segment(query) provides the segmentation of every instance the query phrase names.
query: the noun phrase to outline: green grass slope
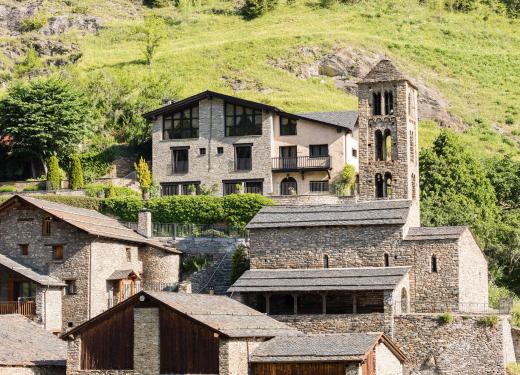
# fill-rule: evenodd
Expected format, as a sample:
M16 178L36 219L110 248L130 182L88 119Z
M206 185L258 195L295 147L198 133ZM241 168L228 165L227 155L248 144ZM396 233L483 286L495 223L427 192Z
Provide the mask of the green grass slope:
M247 21L234 13L234 3L211 1L193 9L161 8L151 10L123 0L82 2L82 12L95 15L105 20L104 28L99 35L84 35L73 33L62 36L81 45L83 56L72 70L82 78L104 71L137 83L146 82L153 87L153 82L166 79L180 98L208 89L233 94L233 90L222 77L230 77L250 83L248 88L234 94L272 104L290 111L314 111L356 109L357 99L336 89L331 79L323 77L304 80L269 64L270 59L289 57L296 48L302 46L319 46L325 49L347 45L386 55L394 60L408 74L437 89L449 102L448 110L469 125L463 132L463 140L479 153L494 153L517 152L520 133L520 22L495 13L483 6L468 14L449 12L409 0L372 2L363 2L353 5L338 5L330 9L320 8L316 0L298 1L293 5L280 4L276 10L258 19ZM142 15L151 12L165 16L168 20L168 38L162 44L152 66L143 65L139 43L132 34L133 27L140 22ZM422 122L421 127L421 145L427 145L439 130L433 122ZM59 11L70 12L74 4L67 6L60 2ZM263 92L259 87L270 89Z

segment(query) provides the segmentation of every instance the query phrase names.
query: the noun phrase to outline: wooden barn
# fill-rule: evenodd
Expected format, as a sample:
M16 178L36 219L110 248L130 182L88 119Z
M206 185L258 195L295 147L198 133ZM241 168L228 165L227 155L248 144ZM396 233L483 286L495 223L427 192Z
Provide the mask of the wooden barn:
M350 333L346 334L325 334L294 337L277 337L259 345L251 355L250 360L253 375L402 375L405 357L401 350L381 333Z
M166 292L142 292L66 333L61 338L68 340L67 374L97 374L101 371L114 370L122 370L126 374L231 374L235 375L248 374L248 358L252 351L264 341L279 335L298 336L302 333L261 313L227 297Z

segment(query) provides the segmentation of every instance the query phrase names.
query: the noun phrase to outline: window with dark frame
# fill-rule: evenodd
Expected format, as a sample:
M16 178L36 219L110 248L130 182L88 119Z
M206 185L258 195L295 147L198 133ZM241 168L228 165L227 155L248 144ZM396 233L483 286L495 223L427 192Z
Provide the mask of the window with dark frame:
M173 173L187 173L189 164L188 163L188 148L181 148L177 149L172 149L172 159Z
M200 180L195 182L190 182L168 183L161 183L161 195L164 196L183 195L187 195L191 194L189 186L195 186L195 193L198 194L200 193Z
M206 148L200 148L199 150L199 154L202 155L206 155Z
M357 149L352 149L352 157L356 158L358 157L358 153Z
M390 265L390 259L389 254L385 253L384 256L384 265L385 267L389 267Z
M261 181L246 181L244 185L244 191L245 193L256 194L263 194L263 182Z
M225 136L232 136L261 135L262 133L262 110L251 108L229 103L225 103Z
M393 91L389 90L384 92L385 116L386 115L392 115L394 112Z
M43 219L42 230L42 235L45 236L50 236L51 234L51 226L52 218L50 217L46 217Z
M438 266L437 257L434 255L432 255L431 258L431 272L433 273L437 273L438 271Z
M224 182L223 185L223 195L239 194L241 187L241 183L239 182Z
M374 92L372 95L372 114L375 115L382 115L381 106L381 92Z
M329 182L327 181L310 181L310 191L313 192L328 192L329 190Z
M28 256L29 254L29 244L21 244L19 245L21 253L24 256Z
M239 171L252 170L252 145L235 145L235 170Z
M225 195L236 194L242 192L252 194L263 194L263 180L253 180L249 181L245 180L238 180L234 181L223 181L223 194Z
M53 245L52 248L52 256L53 260L63 260L64 246L62 245Z
M65 290L65 295L76 295L77 293L77 291L76 280L65 280L65 285L66 283Z
M217 147L217 154L223 154L224 152L224 148L222 147Z
M327 144L323 144L321 145L310 145L309 148L309 153L310 157L324 157L329 156L328 146Z
M288 118L284 117L280 117L280 136L284 136L297 135L297 120L295 119Z
M199 107L198 105L185 109L184 110L163 116L163 139L176 139L199 138Z

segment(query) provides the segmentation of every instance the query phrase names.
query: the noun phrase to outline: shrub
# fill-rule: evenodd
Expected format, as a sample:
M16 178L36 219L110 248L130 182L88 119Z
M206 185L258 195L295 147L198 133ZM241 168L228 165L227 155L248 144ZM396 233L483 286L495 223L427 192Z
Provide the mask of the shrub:
M136 171L138 180L142 191L144 192L148 192L152 184L152 178L150 170L146 161L141 157L139 160L139 162L134 164L135 170Z
M14 186L6 185L2 185L4 186L0 186L0 192L5 193L12 193L17 191L16 187Z
M62 176L57 156L56 158L54 155L50 157L49 162L47 178L47 180L49 184L49 188L52 190L56 190L61 188L61 178Z
M104 192L106 187L106 185L97 183L99 184L87 184L85 187L85 194L90 197L97 197L104 196Z
M80 159L76 154L72 158L72 167L70 172L69 181L69 188L73 190L82 189L84 188L84 180L83 171Z
M516 327L519 327L520 329L520 302L517 301L513 306L513 308L511 316L511 324Z
M76 196L54 195L36 195L33 197L40 199L49 201L63 204L79 208L89 209L99 211L100 207L101 200L96 198Z
M222 197L225 221L232 227L236 229L243 230L247 224L257 213L262 207L275 204L272 200L259 194L233 194Z
M45 26L47 23L47 18L44 14L39 15L37 14L33 16L25 18L20 21L20 31L23 32L29 32L38 30Z
M477 0L446 0L445 3L445 7L447 10L451 10L461 12L468 12L476 8L477 2Z
M209 256L206 254L202 255L199 255L185 258L182 263L182 267L185 272L198 272L206 268L209 262Z
M23 191L28 192L37 191L41 190L39 185L37 184L33 184L35 185L29 185L24 187L23 190Z
M241 10L243 16L247 19L253 19L258 17L274 9L279 1L275 0L245 0L244 4Z
M438 317L438 320L440 324L450 324L453 322L454 318L451 312L446 312Z
M171 5L172 1L170 0L145 0L143 1L143 5L144 5L151 8L157 8L166 7L170 5Z
M489 315L487 316L481 317L478 321L478 323L484 326L490 327L494 327L498 325L499 321L499 317L496 315Z
M136 222L138 217L138 212L144 208L144 204L142 200L137 197L133 197L127 196L125 197L120 197L108 198L101 201L100 208L101 212L117 217L121 220L131 222ZM155 217L153 221L157 221Z
M250 268L249 260L247 256L246 247L243 245L238 245L234 253L231 261L231 265L230 280L232 284L239 279L242 274Z
M224 221L224 210L222 206L222 198L209 196L202 196L170 196L151 199L146 204L147 208L152 212L152 217L155 222L166 223L182 223L205 224L212 224L218 222Z
M507 365L507 374L510 375L520 375L520 363L511 363Z

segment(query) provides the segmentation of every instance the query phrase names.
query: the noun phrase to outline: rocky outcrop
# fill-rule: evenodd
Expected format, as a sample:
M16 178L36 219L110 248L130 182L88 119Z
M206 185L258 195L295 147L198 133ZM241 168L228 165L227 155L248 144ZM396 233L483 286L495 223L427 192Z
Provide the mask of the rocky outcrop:
M38 11L41 5L41 1L37 1L29 4L22 4L15 6L0 4L0 35L16 35L20 34L21 21L26 18L34 16Z
M48 18L48 22L46 26L40 30L40 33L47 35L53 35L62 34L72 29L83 31L85 33L97 33L101 27L98 19L94 17L84 16L80 16L62 15Z
M304 46L296 49L286 57L273 59L269 61L271 65L289 72L302 79L308 79L321 76L332 78L337 88L351 95L357 95L357 82L365 76L375 64L385 56L381 54L349 46L338 46L328 51L316 46ZM437 90L428 86L420 80L414 79L414 83L419 87L419 119L431 119L437 122L442 126L460 128L464 127L460 119L450 114L447 109L450 105Z

